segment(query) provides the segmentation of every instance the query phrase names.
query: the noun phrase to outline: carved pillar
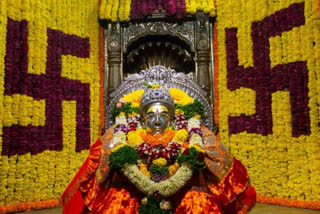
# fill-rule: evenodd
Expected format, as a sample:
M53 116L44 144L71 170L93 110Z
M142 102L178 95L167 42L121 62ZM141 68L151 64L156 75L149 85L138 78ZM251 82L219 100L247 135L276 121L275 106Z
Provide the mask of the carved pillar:
M209 33L209 20L208 16L207 16L202 13L197 13L196 18L196 55L195 59L196 63L196 80L199 85L203 89L207 92L207 98L210 103L212 103L211 97L211 93L210 70L210 47L209 40L210 42Z
M121 66L122 64L121 50L120 29L120 24L116 23L117 24L108 24L107 41L107 52L108 50L107 56L108 54L107 60L108 68L107 97L108 95L107 103L111 102L110 101L110 94L118 88L122 81L123 77Z

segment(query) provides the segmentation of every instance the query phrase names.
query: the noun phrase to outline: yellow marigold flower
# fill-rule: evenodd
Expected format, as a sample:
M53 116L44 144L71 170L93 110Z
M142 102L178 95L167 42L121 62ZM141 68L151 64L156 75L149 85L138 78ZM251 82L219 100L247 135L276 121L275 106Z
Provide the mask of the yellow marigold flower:
M160 84L156 83L152 83L151 87L152 85L152 89L156 89L160 88Z
M153 164L155 164L159 166L166 166L167 164L167 160L164 158L159 158L154 160L153 159Z
M176 115L180 114L184 115L184 111L183 111L180 109L176 109L175 112Z
M139 145L143 142L143 140L140 135L140 134L135 131L130 131L127 136L128 140L128 144L133 147L137 147Z
M175 163L174 165L170 165L169 168L169 176L171 176L175 174L179 167L178 165L177 167Z
M137 128L139 129L136 129L136 133L140 135L142 132L146 133L146 130L141 128Z
M123 99L128 102L131 102L133 107L138 107L140 103L141 96L143 95L144 91L145 90L140 89L126 95L124 95L122 99Z
M201 116L198 114L197 113L194 117L194 118L199 119L201 119Z
M140 103L133 103L132 102L131 107L139 107Z
M145 176L150 177L151 176L149 170L148 172L147 166L143 163L139 163L139 168L140 170Z
M111 148L111 152L114 152L118 150L122 147L126 145L122 143L118 145L112 149Z
M131 116L137 116L137 113L133 112L127 115L130 117Z
M189 147L192 148L193 147L194 148L199 152L205 153L205 150L201 147L198 145L193 145Z
M180 144L183 144L186 140L188 136L188 132L184 129L180 129L179 132L178 130L173 139L173 141L174 141Z
M125 112L121 112L120 115L121 116L125 116L126 115Z
M171 88L169 91L169 92L172 97L174 101L181 105L186 105L190 103L193 103L193 99L187 94L183 91L179 89L175 88Z

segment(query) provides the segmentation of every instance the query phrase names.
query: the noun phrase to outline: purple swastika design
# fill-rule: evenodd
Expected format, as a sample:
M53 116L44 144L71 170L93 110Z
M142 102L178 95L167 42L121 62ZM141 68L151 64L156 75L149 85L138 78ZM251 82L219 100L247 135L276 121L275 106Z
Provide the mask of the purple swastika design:
M225 28L226 38L227 66L227 88L232 91L243 87L255 90L256 94L256 113L252 115L229 116L228 120L229 124L229 135L244 132L261 134L265 136L271 134L273 125L272 116L272 93L282 90L283 91L288 90L290 93L290 99L292 119L292 136L297 137L304 135L310 135L310 120L308 102L309 104L308 91L308 70L306 61L299 61L286 64L280 64L271 68L269 37L279 36L284 32L292 30L295 27L301 26L305 24L304 7L304 3L291 4L288 8L279 11L272 15L260 21L252 23L251 30L251 34L253 42L253 58L254 66L246 68L239 66L238 52L237 28Z
M34 126L30 125L26 126L15 125L3 128L3 134L2 155L24 154L29 152L36 154L46 150L54 150L58 151L62 150L63 145L62 134L62 101L65 100L69 101L76 100L76 152L90 148L90 85L76 80L71 80L61 76L61 55L70 55L82 58L88 58L90 54L90 48L89 39L66 34L58 30L47 29L47 50L46 75L37 75L27 73L28 67L28 24L26 20L19 21L15 21L9 18L7 25L7 37L5 63L5 95L21 94L30 96L36 100L45 99L46 106L45 111L45 126Z

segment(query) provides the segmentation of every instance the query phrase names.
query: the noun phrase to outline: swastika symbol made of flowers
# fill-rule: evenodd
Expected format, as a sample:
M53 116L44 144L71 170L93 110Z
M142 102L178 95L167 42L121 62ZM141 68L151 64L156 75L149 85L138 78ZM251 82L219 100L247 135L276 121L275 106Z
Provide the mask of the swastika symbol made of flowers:
M24 20L20 21L14 21L8 17L7 30L7 37L5 63L5 95L21 94L33 97L34 100L45 99L46 106L45 111L45 126L29 126L13 125L10 127L4 127L3 132L2 155L24 154L28 152L32 154L36 154L46 150L62 150L63 145L62 132L62 100L76 100L76 151L90 148L90 85L86 83L61 77L61 55L70 55L82 58L88 58L90 54L90 48L89 39L66 34L58 30L47 28L47 48L46 75L37 75L28 73L28 22Z
M298 61L290 63L277 65L271 68L269 38L276 36L281 36L282 33L305 24L304 7L304 2L291 5L287 8L276 12L276 13L265 18L261 21L253 22L251 26L251 33L253 44L253 58L254 66L246 68L239 66L238 53L238 49L237 28L225 28L226 38L227 66L227 88L232 91L242 87L253 89L256 93L256 113L252 115L229 116L228 120L229 124L229 135L242 132L255 133L260 134L265 136L271 134L273 125L271 104L272 100L272 93L282 90L288 90L290 93L290 99L292 119L292 136L297 137L304 135L310 135L310 120L308 102L309 104L308 91L308 70L306 61Z

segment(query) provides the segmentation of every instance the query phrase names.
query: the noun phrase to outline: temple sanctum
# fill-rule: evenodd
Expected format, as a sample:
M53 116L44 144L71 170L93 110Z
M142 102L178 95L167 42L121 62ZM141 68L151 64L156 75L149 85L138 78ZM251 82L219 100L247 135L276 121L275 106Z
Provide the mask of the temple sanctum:
M0 213L10 213L119 214L210 214L320 213L320 0L74 0L2 0L0 6Z

